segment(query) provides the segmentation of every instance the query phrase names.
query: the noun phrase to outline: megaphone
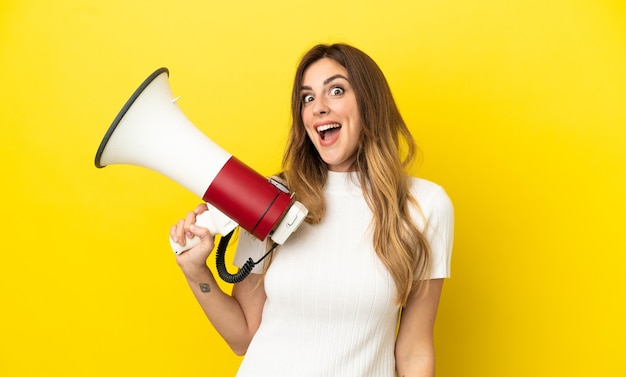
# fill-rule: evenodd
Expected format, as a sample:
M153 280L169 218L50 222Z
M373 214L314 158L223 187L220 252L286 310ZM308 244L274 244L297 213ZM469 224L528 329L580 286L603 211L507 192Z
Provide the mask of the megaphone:
M276 181L267 179L217 145L190 122L178 106L169 86L169 70L162 67L151 74L136 90L123 107L107 131L96 153L95 165L99 168L114 164L129 164L144 167L162 174L178 183L207 202L209 209L197 217L196 224L208 228L214 234L220 234L226 243L238 225L260 240L270 237L275 246L283 244L300 225L308 213L306 207L294 199L287 189ZM236 278L226 272L223 265L220 275L225 281L236 282L243 280L258 261L249 260ZM198 236L188 240L184 248L170 239L171 246L177 254L189 249L199 242Z

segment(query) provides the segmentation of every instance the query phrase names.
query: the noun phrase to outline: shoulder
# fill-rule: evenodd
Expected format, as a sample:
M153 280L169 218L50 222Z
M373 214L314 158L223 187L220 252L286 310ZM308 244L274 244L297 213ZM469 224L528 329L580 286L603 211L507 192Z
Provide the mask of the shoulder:
M411 177L410 180L411 185L410 190L411 195L415 198L420 208L420 209L427 218L436 213L448 213L452 214L453 210L452 201L444 188L437 183L421 178L415 177Z
M431 251L431 266L430 279L450 277L450 265L454 234L454 212L452 202L450 198L443 187L433 182L424 179L416 178L412 178L410 191L417 203L417 207L412 212L412 217L423 232L429 243Z

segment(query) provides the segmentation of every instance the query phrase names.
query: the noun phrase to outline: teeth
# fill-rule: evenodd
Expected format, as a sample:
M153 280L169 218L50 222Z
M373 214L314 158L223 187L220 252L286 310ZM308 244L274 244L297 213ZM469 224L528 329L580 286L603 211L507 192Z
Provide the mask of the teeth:
M323 132L333 128L337 128L341 127L341 125L337 123L333 124L330 124L324 125L317 127L317 132Z

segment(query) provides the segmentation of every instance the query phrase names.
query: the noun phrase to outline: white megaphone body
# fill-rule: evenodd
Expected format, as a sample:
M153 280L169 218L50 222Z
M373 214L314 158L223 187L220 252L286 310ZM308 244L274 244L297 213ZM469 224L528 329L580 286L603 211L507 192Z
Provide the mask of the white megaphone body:
M167 68L160 68L150 75L133 94L117 116L105 135L96 154L95 164L99 169L112 164L130 164L144 167L160 173L177 182L207 202L209 210L198 216L196 224L208 228L214 234L226 235L239 225L261 241L270 236L274 244L282 244L300 225L309 211L300 202L296 202L285 187L265 178L224 150L206 136L187 119L176 103L177 99L173 97L168 80L169 72ZM194 246L200 241L195 237L187 242L184 248L170 240L174 252L180 253Z

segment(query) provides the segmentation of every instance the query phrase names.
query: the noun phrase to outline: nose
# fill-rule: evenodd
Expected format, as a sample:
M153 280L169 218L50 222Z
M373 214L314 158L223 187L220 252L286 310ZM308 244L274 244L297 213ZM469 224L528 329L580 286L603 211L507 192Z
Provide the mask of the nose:
M319 97L318 99L317 97L313 104L313 114L316 115L325 115L329 112L329 108L325 98L323 97Z

